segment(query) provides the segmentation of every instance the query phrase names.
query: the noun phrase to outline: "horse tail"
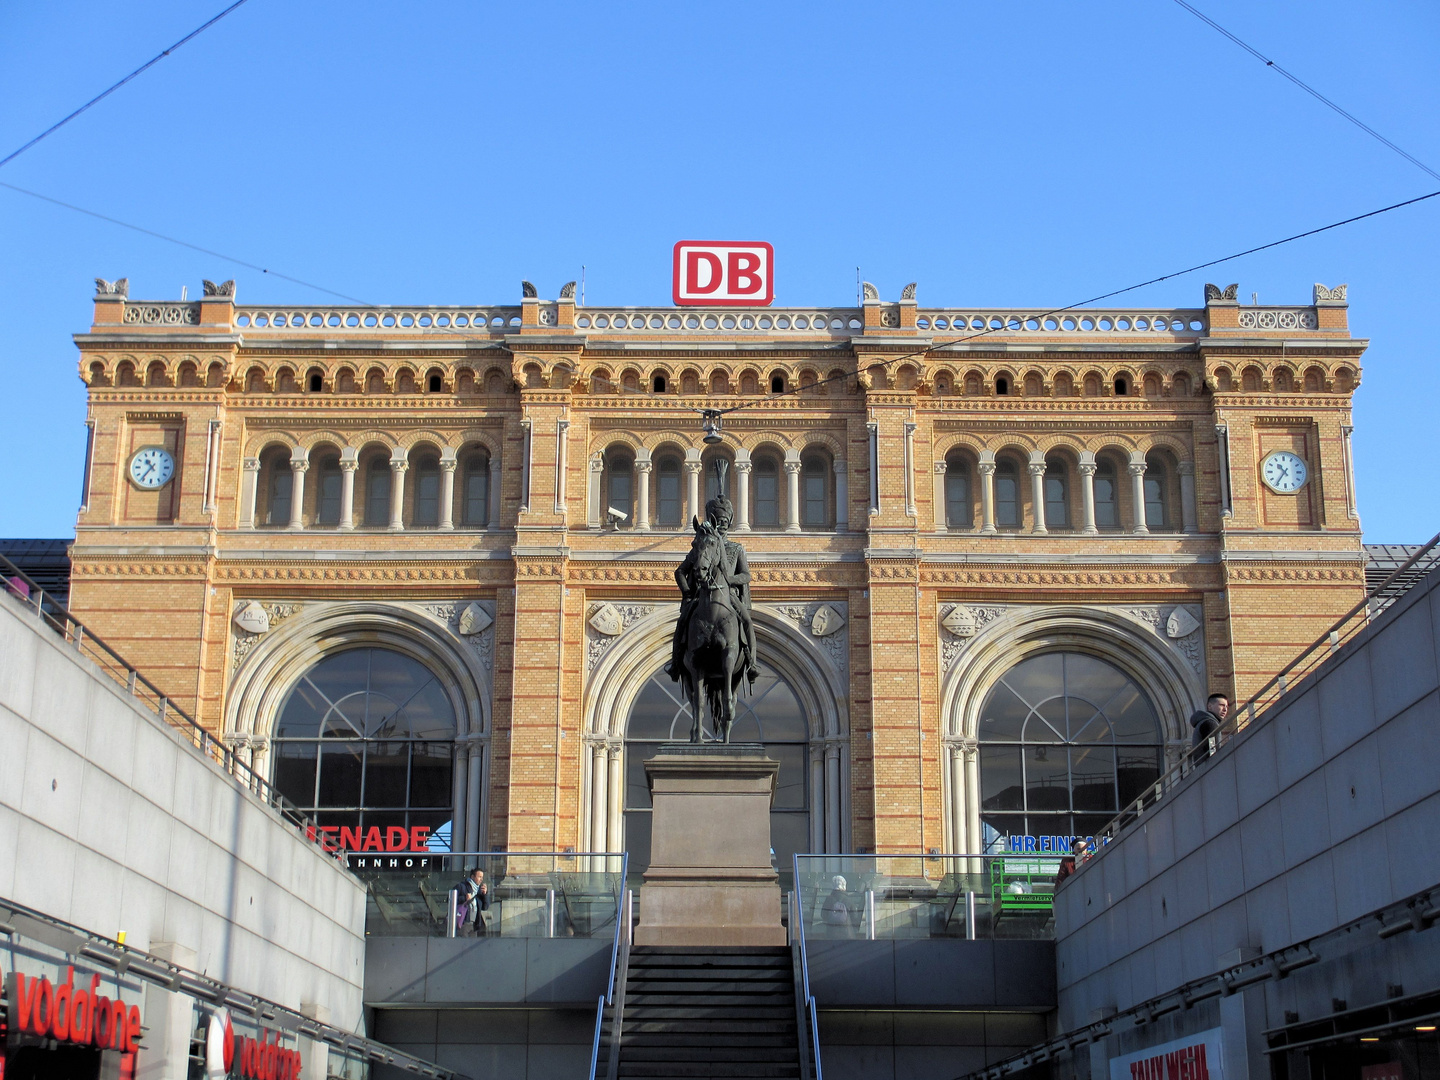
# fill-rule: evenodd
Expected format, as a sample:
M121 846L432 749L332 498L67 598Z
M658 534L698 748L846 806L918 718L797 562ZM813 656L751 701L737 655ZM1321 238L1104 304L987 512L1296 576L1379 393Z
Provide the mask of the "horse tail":
M723 684L723 677L707 680L705 684L705 693L708 712L717 735L719 734L719 719L723 714L724 701Z

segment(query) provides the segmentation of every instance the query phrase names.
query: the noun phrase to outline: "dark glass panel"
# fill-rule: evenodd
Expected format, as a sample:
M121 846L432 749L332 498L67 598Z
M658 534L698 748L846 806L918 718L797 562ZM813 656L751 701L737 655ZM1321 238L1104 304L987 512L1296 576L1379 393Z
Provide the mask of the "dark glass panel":
M1112 819L1113 815L1107 814L1077 814L1071 819L1070 834L1092 838L1102 831Z
M301 742L295 743L277 742L273 744L275 751L275 767L272 781L279 793L299 807L307 808L315 805L315 785L318 745L312 742Z
M612 459L609 467L607 507L616 509L627 515L627 519L619 523L623 528L634 525L632 462L627 458Z
M1026 823L1023 815L999 814L987 814L982 814L982 850L986 852L1005 850L1005 839L1012 835L1026 835Z
M678 718L684 721L684 738L688 739L690 721L688 712L681 703L679 686L662 674L646 683L633 705L626 734L629 740L670 740L676 737L675 725Z
M1115 751L1107 745L1072 749L1072 779L1074 809L1089 811L1114 811L1118 809L1115 802Z
M677 460L670 458L661 460L656 471L656 522L662 525L677 526L681 523L682 505L680 465Z
M333 704L348 693L366 689L370 656L373 650L367 649L354 649L328 656L311 669L303 681L308 682ZM363 710L356 719L363 721Z
M979 751L979 766L981 786L981 807L986 810L1020 810L1024 808L1024 790L1022 785L1021 752L1020 747L982 746Z
M772 806L774 810L793 809L803 810L809 808L806 796L806 782L807 754L805 745L795 744L767 745L767 754L780 762L776 791Z
M1088 701L1072 697L1069 701L1072 741L1082 743L1110 742L1112 735L1110 725L1103 712L1098 710Z
M440 477L438 463L433 458L421 463L416 472L415 487L414 525L422 526L433 526L438 524L439 510Z
M1156 473L1153 463L1148 470L1144 480L1146 523L1149 529L1166 529L1168 524L1164 494L1166 484L1163 471Z
M978 731L979 740L1016 741L1020 739L1024 723L1030 708L1002 681L992 689L982 707Z
M1117 742L1158 742L1161 736L1157 720L1149 701L1132 682L1116 695L1106 707L1106 712L1111 721Z
M333 741L322 744L317 805L333 807L360 806L361 794L363 743L342 743Z
M385 739L408 738L408 726L399 701L385 694L371 692L366 698L366 707L368 730L367 734L373 739Z
M465 525L478 526L488 524L489 492L489 460L478 456L470 459L465 476L463 492L463 521Z
M1158 747L1117 747L1118 760L1117 775L1119 804L1124 807L1139 798L1160 776L1159 764L1161 752Z
M798 853L807 853L810 849L808 815L801 813L772 813L770 817L771 831L771 846L774 852L774 863L783 874L793 868L793 856Z
M948 464L945 479L946 508L947 524L951 527L973 527L973 516L968 473L962 464Z
M1097 528L1118 528L1118 515L1116 497L1116 480L1113 468L1103 464L1098 467L1094 480L1095 515Z
M419 742L411 744L412 757L409 805L413 807L450 807L452 797L452 744L448 742Z
M283 706L275 726L274 735L278 738L313 738L319 735L320 722L329 708L329 701L306 679L302 679L290 692Z
M754 741L803 741L808 738L807 725L799 702L788 684L771 670L763 668L748 694L742 689L738 702L736 722L732 728L732 739L739 741L742 726L746 733L745 738Z
M365 493L366 501L365 506L364 521L367 526L375 527L388 525L390 520L391 472L387 461L377 459L367 470L367 477Z
M404 742L370 743L367 749L365 765L365 784L363 794L363 805L370 807L405 807L407 800L407 785L409 754L409 744Z
M647 779L643 764L658 752L660 744L627 744L625 753L626 773L625 808L629 810L640 808L647 809L651 806L651 802Z
M758 526L777 526L779 520L778 469L773 459L759 459L755 464L752 477L753 483L753 508L754 524Z
M1066 700L1062 697L1054 697L1039 703L1026 724L1024 732L1024 740L1028 742L1065 742L1066 724Z
M1042 701L1064 695L1064 655L1057 652L1030 658L1018 665L1003 679L1026 702L1033 706Z
M403 711L411 736L418 739L453 739L456 732L456 718L450 698L439 682L433 678L403 704ZM400 726L399 736L405 736L405 725Z
M317 524L324 525L335 525L339 523L342 489L342 477L338 460L333 458L322 462L318 473Z
M1092 656L1074 653L1065 655L1066 692L1072 696L1086 699L1097 707L1105 707L1119 690L1125 687L1129 680L1114 666Z
M826 524L826 488L824 475L810 475L804 475L804 524L811 526L822 526Z
M1063 467L1052 465L1047 468L1044 479L1046 527L1069 527L1068 493Z
M291 504L293 484L293 474L286 461L277 458L274 464L270 488L269 510L267 520L268 524L281 526L288 525L291 515Z
M322 724L320 733L323 737L342 738L362 737L365 733L365 718L369 704L369 694L362 690L345 695L332 704Z
M1070 810L1068 755L1064 746L1028 745L1024 748L1026 803L1028 810Z
M451 811L446 809L411 811L407 816L409 827L426 826L432 835L439 831L443 833L448 833L452 830ZM435 848L445 846L441 840L431 840L428 846Z
M647 811L633 811L625 814L625 838L624 845L629 854L628 871L630 875L637 876L648 868L650 862L652 814Z
M997 467L994 480L996 525L1000 527L1018 528L1021 523L1018 480L1013 466L1002 464Z

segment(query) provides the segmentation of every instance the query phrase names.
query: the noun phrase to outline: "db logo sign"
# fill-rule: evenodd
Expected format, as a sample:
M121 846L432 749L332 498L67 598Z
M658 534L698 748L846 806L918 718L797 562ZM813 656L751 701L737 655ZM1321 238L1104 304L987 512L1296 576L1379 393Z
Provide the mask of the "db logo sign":
M673 259L673 299L676 306L769 306L774 300L773 247L768 243L682 241L675 244Z

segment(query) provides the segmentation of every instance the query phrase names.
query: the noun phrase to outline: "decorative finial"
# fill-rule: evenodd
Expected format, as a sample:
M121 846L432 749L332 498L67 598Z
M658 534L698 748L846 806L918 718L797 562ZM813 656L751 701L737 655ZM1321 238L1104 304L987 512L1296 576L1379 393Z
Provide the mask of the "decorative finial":
M207 297L228 298L233 299L235 294L235 280L231 279L218 284L209 280L202 279L203 296Z
M576 281L572 280L563 285L559 294L559 299L574 299L576 290Z
M862 282L864 300L870 301L879 299L878 290L871 282Z
M537 298L538 294L535 285L527 280L522 280L522 298Z
M917 283L912 281L903 288L901 296L901 300L915 300Z
M104 279L95 278L96 296L116 296L122 298L128 298L128 278L120 278L112 282Z
M1318 304L1324 302L1347 302L1347 296L1348 284L1341 284L1333 288L1328 288L1322 284L1315 282L1313 294L1313 303Z
M1205 301L1236 300L1238 295L1238 283L1233 283L1222 289L1216 285L1207 282L1205 286Z

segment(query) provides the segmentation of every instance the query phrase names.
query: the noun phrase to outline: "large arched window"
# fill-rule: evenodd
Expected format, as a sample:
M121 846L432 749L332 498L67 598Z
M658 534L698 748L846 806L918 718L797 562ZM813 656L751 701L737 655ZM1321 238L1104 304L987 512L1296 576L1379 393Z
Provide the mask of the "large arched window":
M683 501L680 460L671 454L658 459L655 470L656 516L656 524L662 527L677 528L681 526Z
M1064 459L1053 455L1045 460L1044 487L1046 528L1070 528L1068 467Z
M327 454L319 459L314 467L315 499L315 524L322 526L337 526L340 521L341 500L343 480L338 454Z
M425 452L415 459L413 476L414 494L412 525L422 527L436 527L439 522L440 468L438 456Z
M1051 653L1030 658L1013 667L986 696L978 721L982 829L987 843L1007 835L1056 836L1092 835L1159 776L1163 747L1161 729L1153 706L1136 682L1108 662L1084 653Z
M818 452L803 456L801 473L802 485L802 523L806 529L824 529L830 525L829 486L831 471L828 459Z
M951 528L973 528L973 508L969 465L964 456L958 453L952 453L946 457L944 482L946 525Z
M266 501L264 523L270 526L285 527L290 522L293 485L293 471L290 465L290 454L285 448L277 447L265 452L261 459L264 492Z
M1119 527L1117 470L1113 461L1107 458L1099 458L1096 464L1096 472L1093 480L1094 490L1095 522L1099 529L1115 529Z
M995 508L996 525L1003 529L1015 529L1021 527L1021 513L1019 471L1015 463L1009 460L1002 460L997 463L994 476Z
M615 522L617 528L628 528L634 526L634 459L627 452L612 452L606 459L606 487L605 508L618 510L624 517Z
M461 522L465 527L475 528L486 527L489 523L490 461L488 453L482 449L469 453L464 459L462 483Z
M781 762L771 813L771 843L782 872L791 865L791 855L810 851L808 779L808 725L799 697L785 679L762 661L754 687L737 698L737 715L731 731L731 742L763 742L769 756ZM643 763L655 754L662 743L688 741L692 718L680 687L661 671L644 684L632 707L626 733L625 846L630 855L629 872L633 875L643 872L650 860L651 804Z
M753 469L753 488L752 492L753 522L757 528L777 528L779 524L779 465L777 459L770 455L755 457Z
M1150 531L1171 531L1174 527L1174 516L1172 512L1169 487L1169 471L1163 458L1158 454L1152 453L1146 457L1146 468L1143 485L1144 489L1146 524Z
M392 475L389 458L377 454L369 461L366 471L364 525L371 527L386 527L390 521L390 510Z
M361 845L352 844L352 834L343 834L342 847L361 847L371 828L422 827L440 831L452 816L452 755L458 720L449 694L430 669L411 657L387 649L359 648L333 654L321 660L292 687L278 714L272 738L272 781L279 792L320 823L360 831Z

